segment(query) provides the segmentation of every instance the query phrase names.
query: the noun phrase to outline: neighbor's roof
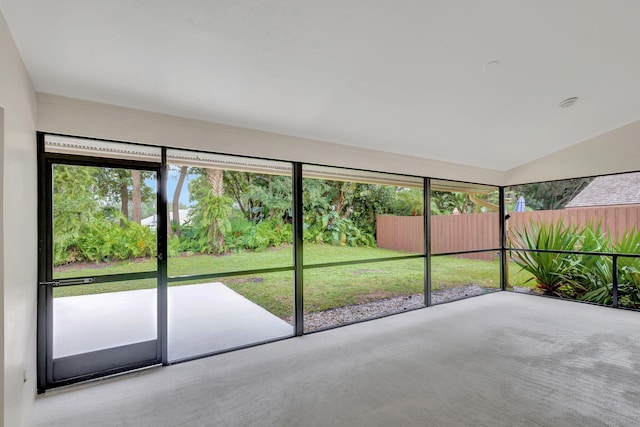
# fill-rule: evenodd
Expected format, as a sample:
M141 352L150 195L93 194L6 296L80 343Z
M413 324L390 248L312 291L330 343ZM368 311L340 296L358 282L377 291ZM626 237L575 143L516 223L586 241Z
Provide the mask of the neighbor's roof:
M574 198L566 205L567 208L576 207L616 205L635 204L640 204L640 172L630 173L597 177Z

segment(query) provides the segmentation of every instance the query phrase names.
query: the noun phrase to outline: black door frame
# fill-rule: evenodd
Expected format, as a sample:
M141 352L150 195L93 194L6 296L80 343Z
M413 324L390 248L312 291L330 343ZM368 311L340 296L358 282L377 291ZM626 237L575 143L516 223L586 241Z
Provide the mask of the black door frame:
M54 286L62 286L78 283L75 279L53 280L53 197L53 164L99 167L121 168L151 171L157 173L157 230L166 230L167 223L166 174L166 149L162 149L161 163L133 160L108 158L67 154L49 153L45 151L45 134L39 132L37 136L38 150L38 275L37 344L38 392L42 394L46 389L162 363L167 364L167 303L166 232L157 232L157 266L155 271L98 276L90 283L103 283L127 280L157 278L157 335L155 340L90 353L92 361L103 363L103 369L77 375L73 373L85 363L81 357L73 356L57 359L54 367L52 338L53 332L53 311L51 305ZM140 355L142 360L135 360L136 354ZM154 357L141 356L156 353Z

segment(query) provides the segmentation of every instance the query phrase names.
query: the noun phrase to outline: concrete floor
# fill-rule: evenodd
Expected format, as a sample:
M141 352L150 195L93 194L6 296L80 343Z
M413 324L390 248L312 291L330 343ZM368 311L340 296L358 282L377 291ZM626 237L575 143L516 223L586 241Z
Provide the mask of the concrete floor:
M30 425L37 426L398 426L563 426L640 425L640 313L594 306L520 294L500 292L456 302L163 368L158 368L64 390L50 392L36 399Z
M168 288L168 360L177 360L249 344L292 335L294 327L220 283L205 283L203 284L178 286ZM54 299L53 353L56 358L154 339L157 335L157 314L156 289L150 289L58 298Z

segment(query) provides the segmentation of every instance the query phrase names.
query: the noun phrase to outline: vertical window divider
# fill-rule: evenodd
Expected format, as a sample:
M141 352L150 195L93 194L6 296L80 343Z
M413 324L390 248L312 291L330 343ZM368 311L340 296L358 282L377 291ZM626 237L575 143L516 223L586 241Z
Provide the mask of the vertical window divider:
M426 177L423 180L423 201L424 205L423 209L424 225L424 237L423 235L424 243L424 303L426 307L432 305L431 296L432 285L431 266L431 223L430 219L431 215L430 202L431 199L430 194L430 178Z
M44 133L38 131L37 136L38 168L38 256L38 282L50 280L50 274L45 266L49 264L47 259L52 252L52 245L47 232L51 224L51 212L47 212L47 206L52 206L50 195L47 189L51 182L51 172L47 164L45 156L45 142ZM47 352L52 348L48 338L50 336L52 311L47 309L48 293L52 291L50 287L38 286L37 296L38 300L37 331L37 393L44 393L48 377L51 373L47 363Z
M506 291L508 280L508 266L507 261L506 238L506 223L507 219L505 199L505 186L499 186L499 213L500 253L500 287L502 291Z
M167 150L163 147L161 151L161 165L159 169L158 184L157 217L158 217L157 236L158 251L157 258L158 275L157 292L157 300L159 351L160 360L163 365L168 365L168 287L167 276L168 272L167 268L168 256L168 228L169 224L168 220L167 183L168 173L167 154Z
M294 276L294 332L296 336L301 336L304 332L303 282L303 239L304 235L303 210L303 194L302 163L296 161L293 165L292 187L293 197L293 223L294 267L295 271Z
M618 297L618 287L619 283L618 272L618 255L614 254L612 257L612 268L613 272L612 279L612 308L618 308L619 304Z

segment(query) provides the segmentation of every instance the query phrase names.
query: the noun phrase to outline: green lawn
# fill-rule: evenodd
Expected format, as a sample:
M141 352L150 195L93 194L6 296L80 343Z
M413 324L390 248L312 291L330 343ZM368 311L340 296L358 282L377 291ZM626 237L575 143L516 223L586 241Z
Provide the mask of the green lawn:
M423 259L411 259L359 264L336 267L304 269L304 311L312 312L389 297L422 293L423 289ZM293 266L293 256L291 246L257 252L247 252L222 256L198 255L173 257L168 260L169 276L249 270ZM282 272L232 277L208 280L221 282L280 317L286 318L293 313L293 271ZM474 283L489 288L499 288L499 260L481 261L444 256L432 258L432 281L434 290L466 285ZM406 253L376 248L357 248L304 244L304 259L306 265L340 261L347 261L402 256ZM58 278L147 271L155 269L156 259L149 259L98 265L83 264L81 268L62 267L53 275ZM95 293L102 293L155 287L155 280L146 279L134 281L54 288L55 297ZM511 283L521 283L529 277L524 273L516 274L517 268L510 268ZM198 281L185 280L171 286L198 283Z

